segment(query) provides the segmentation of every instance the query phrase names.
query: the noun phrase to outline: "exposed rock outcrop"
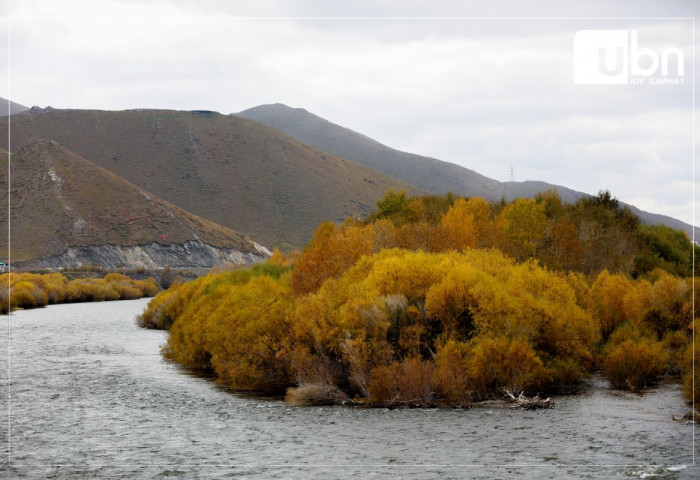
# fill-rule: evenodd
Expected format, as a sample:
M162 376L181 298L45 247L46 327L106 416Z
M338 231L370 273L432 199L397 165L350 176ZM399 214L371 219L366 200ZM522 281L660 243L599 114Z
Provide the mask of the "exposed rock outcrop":
M248 251L211 246L198 240L192 240L179 244L170 244L152 243L143 245L127 246L111 245L70 247L60 254L21 262L15 262L14 266L19 269L42 268L59 268L78 267L84 265L97 265L107 268L159 268L167 266L174 268L209 268L213 266L228 263L239 265L253 264L263 261L269 257L271 253L268 249L257 243L253 242L255 248Z

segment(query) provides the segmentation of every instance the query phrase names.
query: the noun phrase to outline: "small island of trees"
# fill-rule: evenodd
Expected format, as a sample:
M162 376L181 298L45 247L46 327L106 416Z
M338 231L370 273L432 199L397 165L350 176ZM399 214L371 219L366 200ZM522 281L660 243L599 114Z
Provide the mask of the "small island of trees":
M667 227L645 225L607 192L565 205L554 191L533 198L491 204L480 198L461 198L450 194L409 198L402 192L389 191L377 204L377 211L366 220L348 219L340 225L322 223L303 252L284 255L277 250L269 261L247 270L216 272L187 283L177 282L154 298L137 322L143 327L170 330L164 356L182 365L211 372L232 389L285 395L292 404L355 403L376 406L469 406L478 401L503 397L504 392L529 394L576 391L587 376L600 370L616 388L643 390L666 376L683 377L686 399L693 398L692 366L694 302L692 285L694 246L684 233Z

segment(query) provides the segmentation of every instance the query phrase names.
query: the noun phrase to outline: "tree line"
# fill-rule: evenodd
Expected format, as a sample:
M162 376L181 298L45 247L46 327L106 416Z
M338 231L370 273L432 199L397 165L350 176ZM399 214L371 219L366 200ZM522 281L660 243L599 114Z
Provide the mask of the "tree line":
M116 273L110 273L101 278L91 278L70 280L63 275L58 273L42 274L30 273L7 273L0 276L0 314L6 314L9 310L38 308L53 304L99 301L137 299L144 297L154 297L160 289L153 278L143 280L133 280L124 275Z

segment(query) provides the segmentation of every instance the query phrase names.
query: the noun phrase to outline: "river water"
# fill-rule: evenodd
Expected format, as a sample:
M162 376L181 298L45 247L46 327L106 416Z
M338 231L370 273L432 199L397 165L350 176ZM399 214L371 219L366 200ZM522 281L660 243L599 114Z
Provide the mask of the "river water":
M494 409L365 409L346 407L291 407L278 400L231 394L208 379L197 377L163 360L158 351L167 333L137 328L133 318L145 307L147 300L130 301L60 305L37 310L18 311L2 319L2 422L0 426L5 457L0 465L0 478L154 478L503 478L698 478L699 468L693 466L693 426L671 421L671 416L681 417L687 410L677 384L666 383L642 396L609 389L605 381L596 377L583 395L559 398L555 410L517 411Z

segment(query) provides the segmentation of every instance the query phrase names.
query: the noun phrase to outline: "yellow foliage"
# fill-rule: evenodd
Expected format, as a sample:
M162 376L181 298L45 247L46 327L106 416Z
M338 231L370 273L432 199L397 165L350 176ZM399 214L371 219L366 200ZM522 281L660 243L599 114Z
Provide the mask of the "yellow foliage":
M472 383L469 374L469 368L468 357L469 351L466 343L450 340L443 346L439 348L436 357L436 364L437 368L435 382L438 395L450 405L461 406L467 406L472 402L471 387Z
M467 340L475 328L474 317L479 310L480 305L476 297L476 287L483 287L483 283L489 282L487 276L482 272L468 265L461 265L456 267L451 271L438 283L432 286L426 296L426 307L432 316L440 320L444 326L445 332L449 337L459 340Z
M509 340L501 337L494 338L487 336L475 340L471 349L468 365L468 370L471 383L475 397L481 399L502 395L502 389L507 389L514 394L523 391L535 393L550 380L541 361L526 340L522 339Z
M592 351L598 336L593 318L576 305L576 295L564 278L550 273L532 263L519 265L495 251L470 250L463 254L453 253L433 254L400 250L384 250L378 254L360 259L354 266L337 279L326 281L316 293L297 298L291 333L292 351L304 351L304 355L292 354L292 367L301 383L319 383L305 376L309 356L322 358L327 371L340 373L332 377L350 378L352 388L349 394L371 395L371 400L382 404L400 393L393 401L409 401L401 382L410 377L407 371L418 371L417 364L406 363L406 358L420 358L434 367L436 376L430 382L444 398L460 399L459 404L466 404L472 391L478 391L479 398L496 394L501 387L547 385L548 376L544 362L554 358L570 359L569 365L578 366L579 377L570 379L574 383L592 363ZM488 361L468 360L456 346L472 338L477 345L485 338L499 346L507 345L512 357L518 359L529 373L496 376L487 382L479 370L487 367ZM385 388L378 383L388 372L395 376L392 385ZM486 342L477 352L483 360L493 353ZM446 378L462 379L463 385L448 389ZM508 383L494 385L507 377Z
M153 279L135 281L121 274L113 273L107 275L101 279L81 279L69 281L64 275L56 273L46 274L22 273L13 273L0 276L0 283L3 287L2 294L3 305L0 309L1 314L8 311L7 296L11 297L11 303L10 308L35 308L57 303L130 299L156 295L158 288Z
M150 301L145 311L140 314L136 320L138 325L144 328L157 329L169 329L173 322L181 312L182 308L182 298L180 290L182 286L181 282L174 283L166 290L157 295L154 299Z
M677 331L671 331L666 333L666 334L661 341L661 344L666 352L668 359L668 372L672 374L678 374L682 372L684 361L684 357L686 349L692 343L689 339L685 332Z
M654 308L667 312L673 312L679 310L684 301L688 291L686 282L682 279L671 275L663 271L657 270L657 275L658 279L654 282L651 291L651 303Z
M630 271L637 248L633 219L604 194L570 208L552 191L532 199L492 205L480 198L464 199L449 195L409 199L401 192L388 192L369 221L348 220L339 226L327 222L319 226L307 248L295 259L276 251L261 268L212 274L161 293L138 320L146 327L171 328L165 355L189 367L211 369L232 388L277 391L296 382L295 401L325 401L355 396L377 405L448 403L456 406L502 395L503 389L533 393L552 388L568 389L601 364L615 386L642 389L665 370L677 371L693 312L687 281L656 270L643 281L613 272ZM77 283L67 296L99 295L94 286ZM116 277L109 288L122 294L128 291ZM613 273L601 268L610 264Z
M409 299L425 298L428 289L445 275L454 264L454 257L446 255L440 256L423 252L411 252L396 250L390 250L379 253L370 260L373 264L366 280L371 285L382 295L401 294Z
M296 250L286 254L281 251L278 247L275 247L271 256L267 259L266 263L276 265L287 267L293 265L300 254L300 252Z
M10 292L11 302L12 308L35 308L45 306L48 301L48 296L38 285L28 280L20 280L12 285Z
M545 211L545 204L536 202L536 200L519 198L505 207L501 213L503 220L504 238L505 242L500 245L503 250L511 254L518 260L524 260L535 256L539 242L543 237L548 224Z
M622 275L611 275L606 269L598 275L598 276L592 285L588 297L588 307L598 321L601 335L602 335L604 342L617 326L622 323L627 319L624 298L633 287L631 281Z
M647 311L652 308L652 286L647 280L640 280L630 284L629 290L623 298L622 301L623 310L627 321L636 326L640 326Z
M441 237L444 246L440 250L444 251L450 249L454 249L458 251L464 251L467 249L476 247L479 240L479 233L477 229L477 223L480 220L485 223L489 218L490 208L486 205L487 210L483 218L477 219L477 212L472 211L467 200L460 197L443 217L440 224L443 229Z
M420 250L428 252L439 251L442 240L443 232L425 222L417 222L403 225L395 230L395 246L399 248L411 250Z
M293 294L288 273L284 275L284 269L260 269L234 271L203 277L183 285L176 285L154 299L142 316L142 323L166 325L171 322L169 339L164 352L168 358L190 367L213 370L221 380L235 389L280 392L291 384L288 363L278 357L287 341L290 328L289 316L293 310Z
M288 313L291 309L292 294L287 278L279 281L266 276L252 278L245 286L229 287L224 297L204 323L204 344L203 349L211 355L211 365L217 375L234 389L274 391L287 386L289 382L287 370L284 365L276 360L276 356L285 341L288 329Z
M578 384L585 375L585 372L581 364L573 358L555 358L547 363L546 367L547 371L547 375L551 378L551 383L552 387L565 392L570 391L574 388L578 388Z
M667 367L668 356L660 343L652 341L646 338L629 338L620 342L609 345L605 357L603 368L608 379L618 388L628 388L632 390L642 389L655 382Z
M371 226L363 226L353 221L347 221L340 228L329 222L322 224L315 233L310 243L296 262L292 277L292 285L295 291L302 294L310 293L317 290L326 279L338 277L349 268L363 255L371 253L373 249L373 235Z

